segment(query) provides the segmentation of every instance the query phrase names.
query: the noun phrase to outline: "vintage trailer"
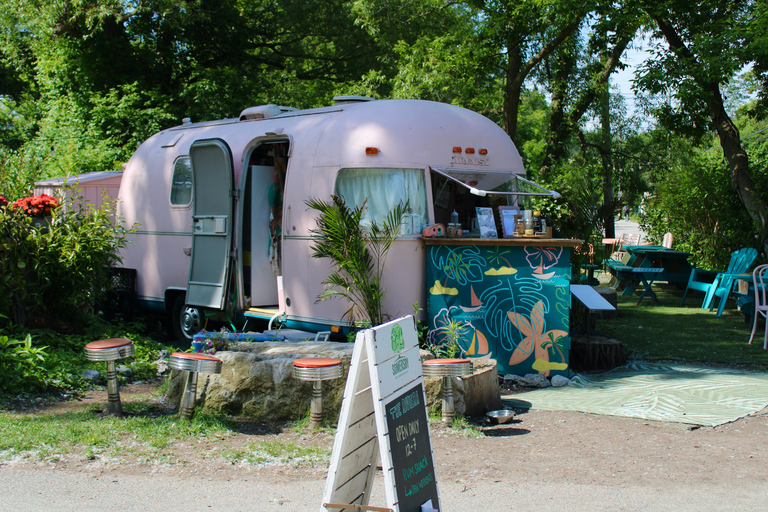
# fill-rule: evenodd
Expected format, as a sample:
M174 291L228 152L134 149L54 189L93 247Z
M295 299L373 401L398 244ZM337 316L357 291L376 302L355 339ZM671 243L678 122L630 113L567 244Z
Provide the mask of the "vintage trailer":
M253 318L280 319L284 326L309 331L330 330L341 333L350 326L342 317L348 306L337 299L316 302L331 268L329 261L311 257L316 213L304 204L310 197L325 200L338 193L350 206L367 202L366 220L380 220L401 201L408 200L413 211L385 261L385 312L393 317L413 313L415 302L423 306L426 299L426 248L420 232L422 227L436 223L449 224L454 209L465 232L475 230L474 207L511 204L526 182L517 178L524 173L522 159L506 132L484 116L452 105L416 100L374 100L345 96L330 107L302 110L267 105L245 109L238 119L193 123L186 119L182 125L157 133L141 145L125 167L119 194L118 211L126 225L139 224L123 254L123 267L137 269L137 298L145 305L172 313L177 338L188 339L203 326L206 313L221 312Z

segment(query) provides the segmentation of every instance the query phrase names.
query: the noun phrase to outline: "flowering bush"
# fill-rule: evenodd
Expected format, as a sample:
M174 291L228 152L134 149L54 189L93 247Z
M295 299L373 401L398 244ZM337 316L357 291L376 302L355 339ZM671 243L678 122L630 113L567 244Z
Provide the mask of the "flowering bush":
M31 196L18 199L12 203L11 208L14 210L22 210L32 217L43 217L51 215L52 210L59 207L59 200L46 194L43 194L38 196Z
M59 206L59 201L50 196L43 195L17 200L0 209L0 281L2 288L0 295L0 326L9 322L21 325L44 328L52 326L74 330L83 324L83 319L92 314L95 302L111 287L110 267L119 261L120 251L126 244L126 236L131 231L118 222L113 224L114 202L105 202L97 207L76 202L74 196L65 199L65 205L57 210L53 219L43 227L36 227L35 221L49 214Z
M230 350L230 341L229 343L230 332L226 327L222 327L218 332L210 332L202 330L194 337L195 341L200 341L204 343L204 347L202 352L212 355L219 351L226 351Z
M6 207L9 202L4 196L0 196L0 209Z

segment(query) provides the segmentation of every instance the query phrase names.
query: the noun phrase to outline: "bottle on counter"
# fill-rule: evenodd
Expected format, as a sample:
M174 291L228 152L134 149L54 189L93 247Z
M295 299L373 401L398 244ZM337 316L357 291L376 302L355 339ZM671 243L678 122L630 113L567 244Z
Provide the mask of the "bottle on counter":
M532 234L533 230L533 223L532 212L529 210L525 210L524 213L524 221L525 233L528 234Z
M455 210L451 213L450 222L451 224L455 224L454 225L459 223L459 218L458 214Z
M541 212L537 210L534 210L532 216L532 221L533 229L535 233L540 233L541 231Z

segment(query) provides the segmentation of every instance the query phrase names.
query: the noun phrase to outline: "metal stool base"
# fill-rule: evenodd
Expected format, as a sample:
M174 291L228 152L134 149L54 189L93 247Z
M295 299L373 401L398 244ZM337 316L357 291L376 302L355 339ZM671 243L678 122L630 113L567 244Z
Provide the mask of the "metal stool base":
M86 359L92 361L105 361L107 369L107 392L108 396L107 407L107 413L111 415L122 416L123 412L119 392L119 386L117 378L116 365L115 361L132 356L135 352L133 341L125 338L116 338L96 341L89 343L85 346L85 351Z
M215 373L221 373L222 361L211 356L196 353L192 354L188 353L173 353L170 358L169 366L175 369L186 371L185 387L180 404L179 413L180 417L184 419L191 420L194 415L198 378L198 372Z
M313 382L313 388L310 406L310 427L318 427L322 422L323 411L322 398L322 381L340 378L343 374L343 368L340 360L336 359L322 358L306 358L295 360L292 369L292 373L295 379Z
M424 376L442 377L442 421L448 425L452 425L455 418L455 406L453 394L453 378L472 374L472 364L470 360L466 359L436 359L422 362L422 370Z

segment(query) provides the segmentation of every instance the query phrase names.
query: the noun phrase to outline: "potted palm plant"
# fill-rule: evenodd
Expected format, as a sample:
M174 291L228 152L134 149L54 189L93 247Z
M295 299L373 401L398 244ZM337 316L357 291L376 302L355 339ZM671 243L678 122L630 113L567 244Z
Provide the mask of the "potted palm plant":
M327 289L318 297L318 302L334 298L346 299L350 305L344 316L355 325L375 326L384 323L385 317L382 308L385 291L382 286L382 276L386 257L397 235L402 220L408 210L408 203L401 203L390 212L381 225L374 222L367 228L360 224L366 204L351 209L338 195L332 195L330 201L315 199L307 200L306 205L319 213L316 229L310 230L315 239L312 256L316 258L330 258L335 269L323 282Z

